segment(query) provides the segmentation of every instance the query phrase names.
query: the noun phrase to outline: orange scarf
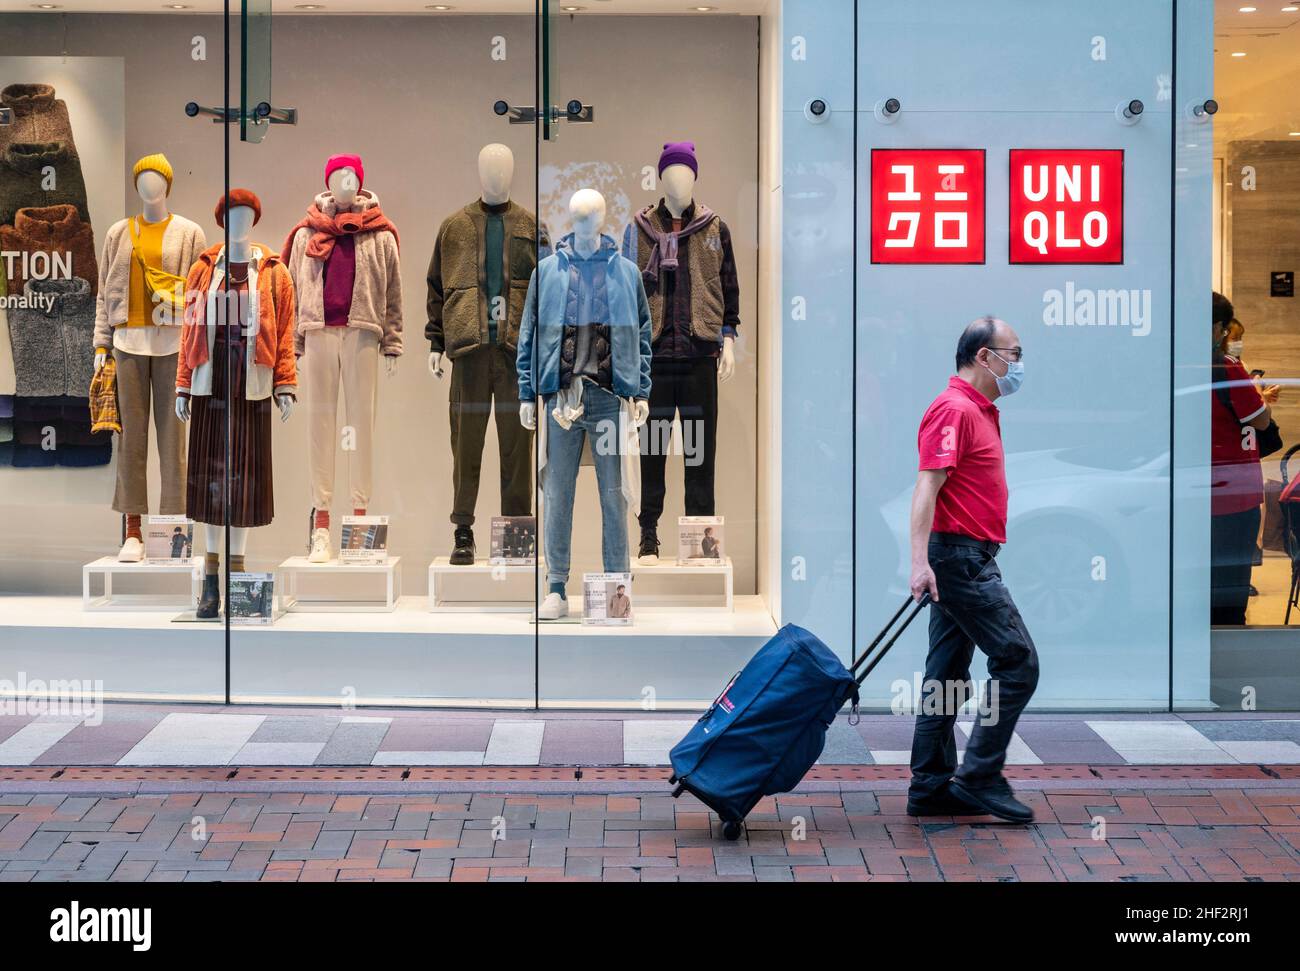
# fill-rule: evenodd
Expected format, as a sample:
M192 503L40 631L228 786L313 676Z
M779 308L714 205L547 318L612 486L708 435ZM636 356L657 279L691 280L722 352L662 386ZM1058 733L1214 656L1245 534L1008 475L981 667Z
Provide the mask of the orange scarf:
M400 246L400 239L395 226L383 213L379 206L374 206L361 212L341 212L332 217L325 215L314 202L302 220L290 231L280 254L286 265L289 260L294 239L299 229L306 227L314 231L306 247L307 256L322 261L327 260L331 254L337 239L340 235L388 231L392 233Z

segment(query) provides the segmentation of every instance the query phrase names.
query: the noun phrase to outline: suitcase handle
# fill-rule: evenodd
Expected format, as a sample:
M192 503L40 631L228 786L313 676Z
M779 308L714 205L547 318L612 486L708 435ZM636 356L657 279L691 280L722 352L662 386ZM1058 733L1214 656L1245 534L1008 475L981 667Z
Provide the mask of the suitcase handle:
M932 602L927 591L915 604L909 614L886 641L886 637L913 602L913 598L909 595L893 616L851 668L850 673L855 675L856 684L861 685L919 613ZM858 673L860 666L862 671Z

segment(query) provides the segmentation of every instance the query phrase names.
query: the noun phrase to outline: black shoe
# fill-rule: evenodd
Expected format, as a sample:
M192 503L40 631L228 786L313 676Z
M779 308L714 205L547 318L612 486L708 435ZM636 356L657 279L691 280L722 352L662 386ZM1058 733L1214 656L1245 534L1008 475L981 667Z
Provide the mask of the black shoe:
M204 574L202 593L196 609L196 617L200 619L215 619L220 613L219 574Z
M473 532L470 526L461 525L456 527L454 535L454 547L449 561L451 565L473 565L475 561L475 546Z
M660 545L656 527L642 527L640 543L638 553L638 560L643 563L654 564L658 559Z
M997 786L985 788L967 788L954 779L949 784L949 790L953 797L967 804L970 808L969 812L987 814L1014 823L1031 823L1034 818L1033 810L1016 799L1009 785Z
M909 793L906 809L906 815L916 817L939 816L962 816L971 815L973 811L969 805L953 796L946 785L935 793L921 797L914 797Z

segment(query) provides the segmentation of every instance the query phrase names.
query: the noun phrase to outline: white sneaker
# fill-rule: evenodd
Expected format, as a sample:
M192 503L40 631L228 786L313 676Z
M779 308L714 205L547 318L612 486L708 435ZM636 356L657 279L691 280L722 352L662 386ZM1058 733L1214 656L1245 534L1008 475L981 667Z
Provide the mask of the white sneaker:
M659 555L651 553L639 556L637 560L638 564L648 566L657 565L659 562Z
M311 548L308 560L312 563L326 563L331 560L330 539L329 530L322 528L316 528L312 535Z
M144 557L144 546L140 539L133 537L128 537L121 548L118 558L118 562L140 562Z
M556 620L567 616L569 612L568 602L557 593L552 592L547 594L539 608L538 615L539 620Z

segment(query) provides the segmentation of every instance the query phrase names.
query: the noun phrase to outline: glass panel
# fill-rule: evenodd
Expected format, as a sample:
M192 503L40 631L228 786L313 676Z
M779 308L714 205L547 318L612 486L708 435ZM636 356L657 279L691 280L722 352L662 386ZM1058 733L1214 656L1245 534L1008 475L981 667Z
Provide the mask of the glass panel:
M541 143L539 207L557 250L540 261L536 276L537 309L527 376L540 399L539 466L544 567L539 645L539 694L543 704L612 705L652 709L704 704L775 630L771 605L760 586L760 538L770 526L768 468L758 450L761 328L758 273L759 201L759 19L753 16L700 13L631 17L592 8L574 13L551 3L551 102L556 106L558 138ZM653 51L655 87L607 82ZM681 220L675 262L670 248L675 218ZM635 431L638 409L650 422Z
M270 117L262 106L271 106L272 32L271 0L242 0L240 30L242 57L240 64L240 137L242 141L261 142L269 130Z
M253 413L252 423L234 429L232 453L252 457L246 474L249 521L246 568L275 577L270 623L231 628L231 680L234 700L361 704L531 705L534 699L533 566L489 566L493 517L531 514L529 439L519 421L510 329L518 320L536 245L528 216L536 208L534 127L494 113L494 101L525 108L535 102L536 18L459 10L393 17L368 15L368 5L359 3L275 18L275 109L297 110L297 124L272 125L261 145L232 141L230 185L256 194L262 213L250 236L268 263L259 268L259 341L270 327L277 340L244 372L261 398L231 409ZM383 51L381 70L322 72L322 64L349 65L358 50ZM485 192L493 204L511 201L489 246ZM479 285L499 272L509 286L480 294ZM363 749L377 729L359 722L354 730ZM458 544L469 556L465 566L451 560ZM494 296L508 313L494 320Z
M858 172L857 601L859 639L895 609L911 578L910 518L921 416L950 381L959 336L971 321L989 314L1011 325L998 353L1008 361L1022 345L1028 377L1016 397L997 400L1010 500L1003 549L996 561L1044 660L1034 704L1047 707L1164 707L1169 697L1170 455L1170 183L1172 3L1034 4L1004 0L977 5L953 2L920 5L859 4ZM925 668L926 630L916 624L872 677L864 697L879 706L916 701ZM987 538L1002 531L974 509L941 504L947 531ZM945 448L960 449L964 425L926 454L941 464ZM977 651L974 679L985 678L983 655ZM975 364L967 380L991 383ZM984 402L986 395L966 382L962 388Z
M1214 56L1215 98L1224 108L1213 116L1214 195L1213 202L1212 287L1222 298L1200 308L1200 319L1211 328L1221 316L1227 323L1214 331L1220 341L1195 370L1196 400L1210 412L1208 437L1202 438L1200 456L1210 453L1210 592L1212 701L1229 710L1294 709L1300 702L1297 634L1289 627L1300 620L1296 577L1300 574L1299 505L1290 488L1297 473L1296 438L1300 431L1300 357L1295 346L1296 304L1294 282L1300 247L1300 121L1292 99L1275 97L1273 92L1300 82L1300 12L1264 8L1251 14L1219 6ZM1189 141L1209 141L1207 126L1188 123Z
M219 188L222 127L181 110L187 98L211 108L220 91L222 34L219 18L170 15L97 17L70 12L0 14L0 100L12 115L0 129L0 270L8 293L0 317L0 621L0 693L89 690L95 696L221 701L225 695L225 637L219 625L198 627L192 621L204 550L185 520L186 427L176 415L180 313L172 307L177 284L214 233L209 214ZM95 431L95 418L121 431ZM71 722L67 741L81 737ZM115 395L105 384L115 374Z

